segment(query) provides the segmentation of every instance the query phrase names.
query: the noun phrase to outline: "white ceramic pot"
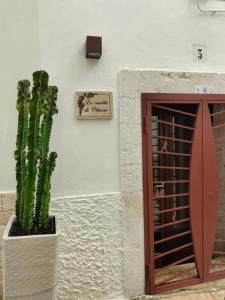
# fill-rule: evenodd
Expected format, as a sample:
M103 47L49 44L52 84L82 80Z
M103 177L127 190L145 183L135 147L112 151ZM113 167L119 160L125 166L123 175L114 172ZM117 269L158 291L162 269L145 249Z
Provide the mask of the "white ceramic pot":
M3 300L56 300L57 269L59 238L59 231L57 217L56 220L56 234L39 235L15 237L9 237L9 231L16 216L12 216L9 221L4 232L3 237Z

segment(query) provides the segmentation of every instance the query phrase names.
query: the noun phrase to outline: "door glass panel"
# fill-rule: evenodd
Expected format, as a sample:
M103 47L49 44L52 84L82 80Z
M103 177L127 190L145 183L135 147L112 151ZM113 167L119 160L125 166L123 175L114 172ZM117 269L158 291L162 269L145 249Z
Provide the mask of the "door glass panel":
M210 273L225 271L225 104L210 104L209 108L213 130L213 134L214 136L216 149L217 169L218 174L219 178L218 187L217 208L216 231L215 241L213 250L211 264L210 269Z
M198 276L195 260L190 222L190 200L189 196L190 180L190 169L192 144L195 126L195 122L198 110L198 104L166 104L152 104L152 139L153 191L154 249L154 266L155 284L156 286L183 279L192 278Z

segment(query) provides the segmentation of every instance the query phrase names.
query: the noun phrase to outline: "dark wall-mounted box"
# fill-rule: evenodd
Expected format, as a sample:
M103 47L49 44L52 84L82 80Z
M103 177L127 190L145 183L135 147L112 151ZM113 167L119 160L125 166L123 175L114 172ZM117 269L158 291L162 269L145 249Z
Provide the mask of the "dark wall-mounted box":
M87 36L86 43L86 58L99 59L101 59L100 58L102 54L102 37L96 36Z

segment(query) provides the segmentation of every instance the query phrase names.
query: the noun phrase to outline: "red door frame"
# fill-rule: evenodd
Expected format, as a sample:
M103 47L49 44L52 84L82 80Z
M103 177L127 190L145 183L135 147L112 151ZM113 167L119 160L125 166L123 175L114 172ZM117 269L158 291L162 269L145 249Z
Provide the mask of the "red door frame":
M215 227L214 225L216 216L214 212L214 220L211 219L212 211L216 212L215 196L216 192L217 176L215 165L215 160L204 159L204 158L215 154L212 132L209 127L211 123L208 107L209 103L225 103L225 95L221 94L167 94L144 93L141 95L142 121L142 138L143 172L144 219L145 251L145 286L146 294L152 294L176 288L179 288L225 277L225 272L220 272L212 274L208 273L209 265L210 252L214 242ZM191 189L195 199L200 197L204 199L203 203L199 202L191 205L192 233L195 237L193 239L199 242L195 243L195 256L198 261L198 270L201 278L194 278L168 283L164 286L154 287L154 269L151 264L154 260L154 249L151 248L154 243L154 227L153 218L149 217L153 209L151 198L153 194L152 185L152 153L151 136L151 122L152 114L151 107L152 103L165 104L165 103L178 104L184 103L189 104L200 104L200 114L195 125L199 129L195 131L194 137L195 141L192 154L193 159L191 163L192 180ZM201 182L202 190L197 188L198 183L203 177L201 172L210 168L214 170L213 176L205 176L204 182ZM199 212L201 206L201 213L208 217L206 223L206 217L200 216L202 223L199 220ZM198 145L202 144L203 153L199 153ZM204 245L206 243L210 245L203 254ZM199 164L203 160L203 169ZM210 209L212 204L215 209ZM204 233L204 238L202 228L205 228Z

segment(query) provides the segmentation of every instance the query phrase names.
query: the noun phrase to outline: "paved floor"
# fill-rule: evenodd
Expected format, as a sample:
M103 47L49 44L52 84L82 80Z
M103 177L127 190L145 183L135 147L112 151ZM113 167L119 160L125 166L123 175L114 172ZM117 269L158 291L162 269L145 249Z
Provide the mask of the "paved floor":
M162 298L160 299L175 300L225 300L225 291L216 291L214 292L208 292L196 293L190 294L190 293L186 295L174 295L170 297Z
M133 300L181 300L225 300L225 289L217 290L213 290L213 289L210 291L182 291L171 294L158 295L152 296L145 296L135 297L131 299Z

